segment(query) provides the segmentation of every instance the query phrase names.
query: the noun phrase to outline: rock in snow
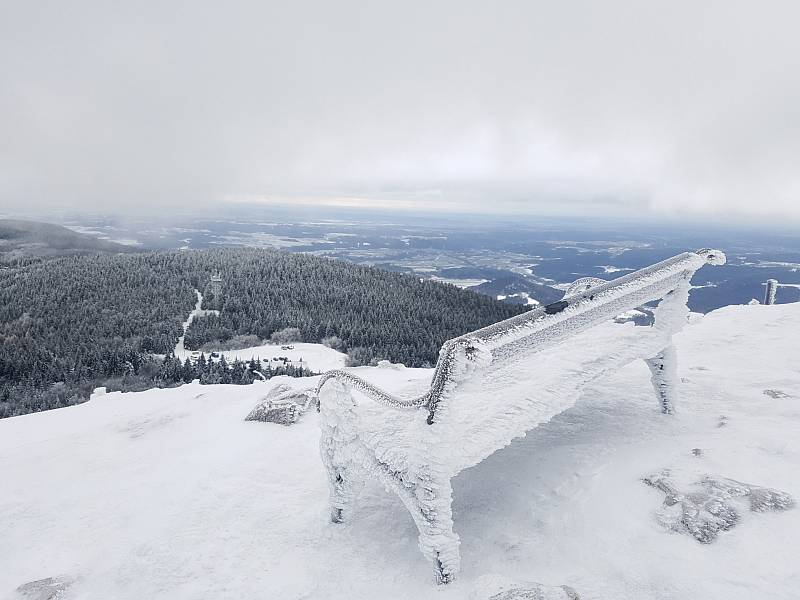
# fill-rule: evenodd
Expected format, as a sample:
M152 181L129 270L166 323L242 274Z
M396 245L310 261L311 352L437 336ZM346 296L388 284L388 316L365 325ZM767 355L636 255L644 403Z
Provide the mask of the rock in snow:
M220 599L262 598L343 600L360 598L443 600L504 598L569 598L566 585L585 600L752 600L796 600L800 582L800 509L774 510L786 497L758 491L736 496L736 482L753 482L758 490L779 490L800 499L800 366L797 343L800 326L800 304L726 307L691 323L676 339L680 376L688 378L673 416L659 414L644 363L634 363L589 387L575 405L453 479L453 506L462 559L461 576L443 589L433 585L428 564L418 551L416 527L398 499L370 481L361 495L350 523L339 526L328 521L328 483L320 458L318 413L311 409L291 428L241 420L278 383L300 390L318 380L280 378L247 386L187 384L181 387L123 394L114 391L82 405L0 420L0 598L28 600L36 582L63 573L75 582L50 596L61 600ZM684 495L709 472L715 483L699 483L700 490L723 488L740 515L735 527L705 545L686 535L672 535L652 519L661 494L641 483L643 475L660 472L667 464L675 487ZM358 367L354 373L405 398L427 387L432 370ZM786 396L765 396L764 389L781 390Z
M476 581L475 590L470 596L470 600L580 600L580 595L573 589L568 586L548 586L533 582L522 582L495 575L487 575L481 577Z
M16 591L21 598L25 600L57 600L65 597L65 591L73 582L72 578L65 576L51 577L26 583L18 587Z
M734 527L740 519L742 500L748 501L750 510L754 512L764 512L768 510L786 510L794 506L794 499L787 493L737 481L708 475L696 482L686 491L682 491L674 481L669 470L665 470L657 474L644 478L645 483L662 491L666 494L663 507L657 514L658 521L672 531L687 533L702 543L710 543L715 540L719 532L728 530Z
M312 394L301 391L295 394L292 387L284 383L278 383L269 392L250 412L244 420L249 421L271 422L286 425L290 425L298 421L309 405L312 399Z

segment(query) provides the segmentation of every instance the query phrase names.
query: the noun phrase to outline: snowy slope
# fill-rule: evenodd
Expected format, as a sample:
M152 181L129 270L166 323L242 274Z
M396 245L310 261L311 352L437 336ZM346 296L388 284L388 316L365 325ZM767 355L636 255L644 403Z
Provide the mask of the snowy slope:
M234 350L222 350L216 351L220 356L224 355L229 364L237 359L245 361L256 360L261 360L262 366L266 368L268 360L271 367L275 368L289 364L296 366L305 366L315 373L319 373L334 369L342 368L345 364L348 355L318 343L307 343L295 342L290 344L292 349L283 350L281 345L269 344ZM176 352L176 356L182 360L194 356L193 352L181 349L181 353ZM210 352L204 352L207 360L220 360L210 356ZM286 357L288 362L271 359Z
M221 351L229 362L237 359L248 361L252 358L262 360L262 365L266 366L265 358L269 360L273 368L280 366L283 361L271 361L276 357L286 357L290 363L296 366L304 365L314 372L323 372L328 370L342 368L348 355L318 343L308 343L294 342L290 344L292 349L282 350L280 344L268 344L236 350L229 350Z
M659 415L645 364L634 364L589 389L576 406L454 479L455 526L462 539L462 573L454 584L438 590L432 583L430 568L417 549L415 526L399 501L374 484L364 491L355 520L344 527L327 523L327 487L319 457L316 412L291 427L242 420L255 403L278 380L296 386L310 383L286 378L246 386L198 386L96 397L87 404L0 421L0 597L22 597L13 590L24 583L61 574L74 582L58 597L87 599L196 598L436 598L488 598L475 591L496 576L572 587L585 599L787 599L800 597L800 507L783 512L743 513L739 524L709 545L666 529L655 519L665 494L642 483L642 477L667 468L689 479L708 473L783 490L800 500L800 305L728 307L696 320L677 339L684 396L674 417ZM356 372L388 389L408 393L426 386L429 369L359 368Z

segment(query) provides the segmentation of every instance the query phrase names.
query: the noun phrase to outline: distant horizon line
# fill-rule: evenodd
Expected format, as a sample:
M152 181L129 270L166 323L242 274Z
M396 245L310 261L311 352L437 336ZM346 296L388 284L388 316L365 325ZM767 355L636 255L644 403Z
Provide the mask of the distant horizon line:
M78 219L109 219L167 221L190 218L224 220L241 217L243 213L259 212L258 218L264 218L266 212L273 210L281 211L278 222L288 223L307 220L336 221L335 214L347 217L388 215L416 219L431 219L436 222L467 223L489 219L489 224L496 225L512 220L519 226L536 226L535 219L555 224L572 224L614 226L639 225L698 228L709 227L715 229L738 229L761 231L765 229L788 230L799 235L800 217L782 216L728 215L724 216L702 213L639 211L613 211L608 214L527 210L479 211L472 206L454 211L452 207L380 205L356 203L357 199L351 204L336 201L326 202L305 197L301 199L280 199L259 201L230 199L216 206L207 205L190 207L169 204L159 209L136 209L125 207L111 209L95 207L76 208L60 206L5 210L0 210L0 219L22 219L47 222L54 218L60 222Z

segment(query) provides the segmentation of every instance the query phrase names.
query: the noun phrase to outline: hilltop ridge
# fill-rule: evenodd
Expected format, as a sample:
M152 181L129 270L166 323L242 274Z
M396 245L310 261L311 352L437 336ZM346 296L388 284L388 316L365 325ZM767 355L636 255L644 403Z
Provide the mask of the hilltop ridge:
M0 219L0 262L31 257L42 257L99 252L121 253L135 251L131 247L70 230L62 226L44 222L18 219Z

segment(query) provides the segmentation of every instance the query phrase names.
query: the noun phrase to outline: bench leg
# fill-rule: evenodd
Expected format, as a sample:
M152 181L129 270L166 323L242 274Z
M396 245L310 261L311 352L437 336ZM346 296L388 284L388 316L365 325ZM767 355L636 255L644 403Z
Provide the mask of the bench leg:
M364 450L358 442L358 417L354 410L355 404L350 393L344 385L337 381L333 381L326 384L320 394L320 425L322 432L320 443L321 458L327 472L330 492L331 522L342 523L349 519L358 496L363 488L368 473L364 466Z
M411 514L419 531L419 546L424 555L433 563L436 583L450 583L460 568L459 537L454 533L451 507L452 489L449 478L426 472L417 476L401 475L376 462L360 442L358 437L359 425L354 401L348 389L338 381L328 381L320 392L320 424L321 432L320 449L322 461L326 468L329 482L331 510L331 521L341 524L350 518L356 500L369 473L379 474L386 485L395 491Z
M677 376L677 357L674 345L670 344L653 357L645 360L651 372L651 381L655 392L660 404L662 413L667 414L672 414L677 396L678 379Z
M364 486L366 472L352 464L346 465L338 465L326 465L328 473L331 511L330 518L332 523L343 523L349 520L353 511L355 502Z
M433 564L436 583L445 584L453 581L460 568L459 536L453 532L452 504L452 488L449 479L442 478L438 481L427 476L418 478L416 483L410 485L405 482L397 482L395 489L414 520L419 532L418 542L421 551Z

